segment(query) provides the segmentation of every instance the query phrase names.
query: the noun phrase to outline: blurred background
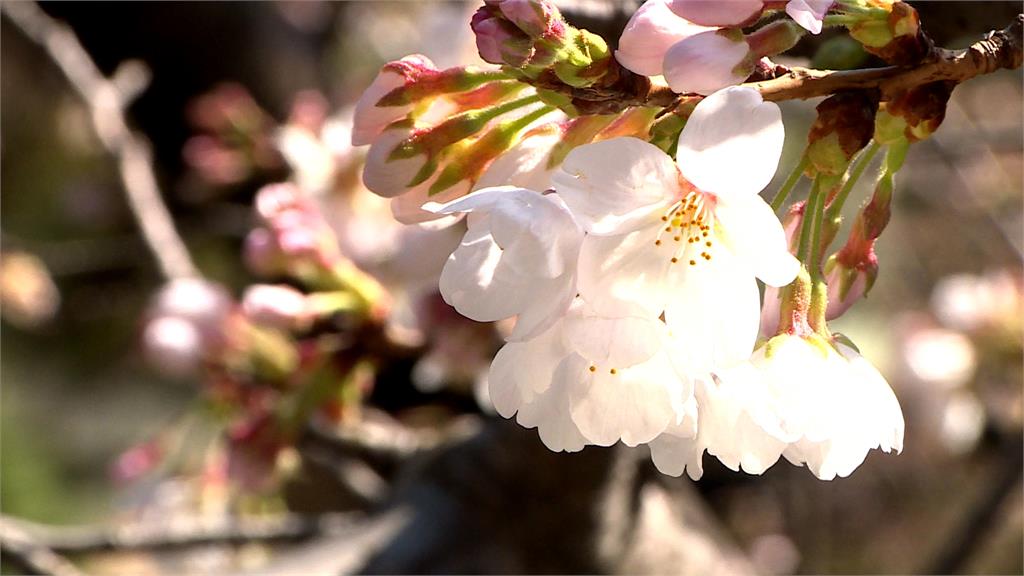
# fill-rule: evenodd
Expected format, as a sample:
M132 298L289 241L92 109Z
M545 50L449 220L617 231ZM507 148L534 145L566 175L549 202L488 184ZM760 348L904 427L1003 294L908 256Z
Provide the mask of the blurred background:
M0 300L2 304L0 426L3 536L19 550L52 549L76 562L52 566L98 574L399 572L918 573L1020 574L1024 569L1022 478L1022 351L1024 216L1021 71L1002 71L959 85L935 137L913 146L897 181L892 222L878 244L881 272L870 296L835 323L887 377L903 406L907 433L903 455L872 454L850 478L824 482L782 461L760 477L730 472L709 457L701 482L659 476L643 450L588 448L575 456L550 454L532 432L495 416L486 396L485 374L505 328L463 320L435 294L437 273L462 232L403 228L358 181L362 152L349 144L351 107L384 62L412 53L427 54L440 68L479 61L468 24L476 3L374 2L149 3L43 3L43 16L67 24L101 73L123 89L128 126L150 142L156 183L203 281L168 282L139 232L114 157L105 149L92 110L51 57L5 14L0 25L0 201ZM303 192L293 208L321 249L352 265L343 283L359 295L383 293L368 310L345 308L338 288L323 289L303 273L277 268L259 248L294 231L271 206L277 196ZM1017 2L915 2L927 32L940 45L956 49L1008 24L1022 6ZM576 0L558 3L569 20L614 40L637 3ZM864 53L828 32L797 47L791 62L834 68L875 65ZM797 160L814 113L814 101L784 103L787 149L771 194ZM295 297L329 310L314 317L285 313ZM873 185L864 177L849 204L848 222ZM215 327L182 323L196 314L216 315ZM8 557L1 566L10 574L28 569Z

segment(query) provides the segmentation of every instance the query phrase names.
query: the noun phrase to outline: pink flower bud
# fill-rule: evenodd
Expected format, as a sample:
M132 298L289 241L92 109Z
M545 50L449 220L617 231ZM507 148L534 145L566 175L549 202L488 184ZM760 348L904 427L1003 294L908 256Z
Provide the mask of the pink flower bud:
M495 4L507 19L522 31L531 37L536 38L543 36L559 36L564 33L564 25L559 11L552 1L546 0L502 0Z
M437 68L429 58L418 54L404 57L400 60L391 62L384 66L378 75L357 102L354 113L352 135L352 144L356 146L371 144L375 138L390 124L407 116L415 104L396 106L377 106L378 102L390 92L406 85L425 75L437 72Z
M741 33L736 30L700 32L675 44L666 53L663 63L663 74L673 92L686 93L710 94L723 88L743 82L752 72L757 59L751 52Z
M718 27L736 27L752 21L760 15L764 4L763 0L668 0L668 6L678 16L698 25Z
M635 73L648 76L662 75L664 57L671 46L684 39L701 32L713 30L676 16L668 7L667 0L647 0L631 17L621 35L615 57L624 67Z
M292 330L301 329L309 323L310 315L306 295L289 286L283 285L252 285L245 291L242 302L243 313L254 323L273 328L284 330Z
M408 158L392 159L391 157L398 145L413 135L414 131L409 127L395 127L384 131L371 146L367 155L363 173L363 183L371 191L385 198L391 198L405 193L411 189L414 180L427 163L428 159L425 152Z
M147 322L142 335L143 356L152 367L165 376L177 378L192 376L198 371L202 364L204 343L202 335L195 324L184 318L172 316L159 316Z
M284 255L273 234L267 228L255 228L246 236L243 249L243 259L248 269L255 274L261 276L271 276L282 273L284 269Z
M221 333L223 323L233 305L232 299L226 289L218 284L197 278L184 278L173 280L167 283L154 298L150 308L152 317L160 317L167 316L180 318L194 325L205 339L213 338Z
M533 44L531 38L513 24L504 18L500 11L485 5L475 13L471 21L471 27L476 37L477 48L482 59L493 64L506 64L518 67L526 63L533 54Z
M876 280L878 272L878 262L872 246L853 263L846 262L842 252L831 257L826 263L825 267L826 281L828 285L828 306L826 312L826 319L832 320L841 316L860 299L866 296Z
M301 191L292 183L278 183L265 186L258 191L255 197L254 204L257 213L263 220L270 222L283 212L290 210L300 209L303 202Z

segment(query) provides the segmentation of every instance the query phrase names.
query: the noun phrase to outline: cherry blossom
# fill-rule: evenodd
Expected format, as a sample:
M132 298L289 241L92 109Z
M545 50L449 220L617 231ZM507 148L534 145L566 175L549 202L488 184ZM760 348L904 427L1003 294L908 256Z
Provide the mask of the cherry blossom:
M711 95L697 106L678 140L677 163L655 146L633 138L619 138L579 147L570 153L554 178L555 188L587 232L580 254L579 291L582 298L598 314L613 317L632 316L657 317L663 313L678 350L672 358L697 374L747 358L757 334L759 298L754 276L775 287L790 283L800 266L788 250L782 226L768 205L756 194L774 175L784 135L779 110L750 88L733 87Z
M524 340L543 332L568 309L576 293L576 264L583 233L560 198L555 195L545 195L526 189L510 187L495 187L479 191L436 209L439 214L470 212L467 232L460 245L449 258L441 274L440 289L446 301L467 317L479 321L494 321L517 316L516 327L509 336L509 340Z

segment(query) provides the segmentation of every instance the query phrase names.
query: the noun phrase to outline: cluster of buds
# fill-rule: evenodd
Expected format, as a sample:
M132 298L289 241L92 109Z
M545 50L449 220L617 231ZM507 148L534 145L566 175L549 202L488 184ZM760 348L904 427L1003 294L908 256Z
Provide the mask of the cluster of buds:
M282 168L282 159L274 145L273 136L273 120L253 99L246 89L236 84L223 84L196 99L190 106L188 114L190 121L201 132L186 141L183 151L184 160L206 185L222 187L236 185L263 175L272 174Z
M565 23L556 6L548 0L485 0L485 5L477 11L471 22L480 55L487 62L504 66L534 80L552 77L569 86L580 88L591 86L600 81L612 62L610 49L602 38L585 30L578 29Z
M495 159L515 145L523 133L552 111L537 94L501 71L459 67L439 71L427 57L414 55L386 64L356 105L352 138L353 145L370 144L363 173L363 182L370 191L391 200L392 213L401 222L409 224L436 221L447 223L457 220L423 209L427 203L442 203L466 194Z

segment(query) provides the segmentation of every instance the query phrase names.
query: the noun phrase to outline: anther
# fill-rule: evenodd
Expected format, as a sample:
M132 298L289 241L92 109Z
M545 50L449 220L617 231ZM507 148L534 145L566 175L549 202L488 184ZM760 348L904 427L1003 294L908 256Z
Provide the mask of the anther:
M613 375L617 374L617 370L615 368L611 368L609 372Z
M690 259L689 264L692 266L696 264L696 262L695 260L691 260Z
M591 372L595 372L596 370L596 366L592 365L589 367L589 371Z
M675 263L678 262L678 258L674 257L671 258L671 263Z

